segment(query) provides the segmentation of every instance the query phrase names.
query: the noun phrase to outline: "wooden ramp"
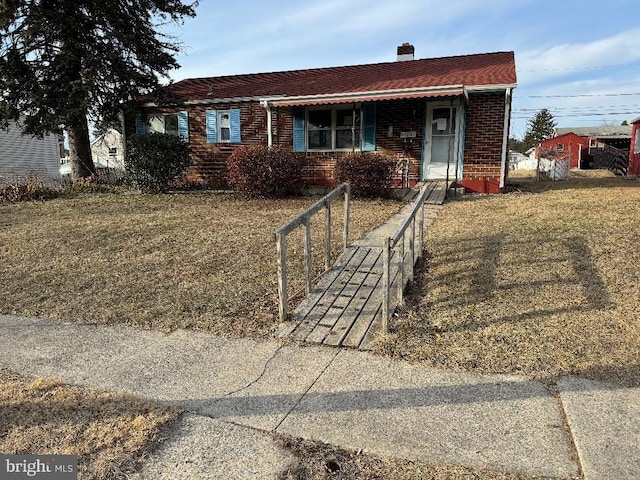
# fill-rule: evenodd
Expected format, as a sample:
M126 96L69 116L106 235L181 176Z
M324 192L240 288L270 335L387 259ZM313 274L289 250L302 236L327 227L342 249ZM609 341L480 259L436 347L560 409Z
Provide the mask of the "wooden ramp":
M383 269L382 246L385 236L390 236L405 216L406 208L392 217L382 226L366 235L364 239L347 248L332 267L310 292L293 313L293 319L296 325L291 333L292 339L318 344L366 349L373 338L374 334L380 330L383 297L382 280ZM429 182L428 187L431 191L425 203L425 224L428 225L443 203L446 193L444 182Z

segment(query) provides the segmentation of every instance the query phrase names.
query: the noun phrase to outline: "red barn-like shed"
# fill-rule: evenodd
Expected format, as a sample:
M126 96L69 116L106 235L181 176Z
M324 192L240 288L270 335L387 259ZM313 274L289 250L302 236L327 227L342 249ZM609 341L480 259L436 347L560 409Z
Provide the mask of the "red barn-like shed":
M567 154L570 156L570 168L582 168L581 161L588 156L589 144L589 138L580 136L572 132L570 132L546 140L540 143L536 148L536 156L539 156L541 150L551 150Z

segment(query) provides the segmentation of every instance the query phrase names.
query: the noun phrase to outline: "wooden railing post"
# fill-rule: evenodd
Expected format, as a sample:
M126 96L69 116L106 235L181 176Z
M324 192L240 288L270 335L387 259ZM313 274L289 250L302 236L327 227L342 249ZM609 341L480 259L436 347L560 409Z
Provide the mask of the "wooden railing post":
M286 321L287 313L287 304L288 300L287 291L287 283L286 260L287 251L286 234L279 232L276 235L277 264L278 280L279 308L279 317L281 322Z
M405 234L403 233L399 243L400 243L400 250L397 263L398 267L398 281L397 292L399 303L402 304L403 298L403 292L405 273Z
M415 250L415 229L416 225L415 218L415 214L412 220L412 224L410 230L409 244L410 254L410 260L408 280L409 282L413 282L414 278Z
M418 255L418 259L422 257L423 250L424 234L424 203L423 203L420 208L419 227L419 239L418 244L419 242Z
M311 238L310 221L310 217L305 217L303 221L304 231L304 246L305 262L306 292L308 295L311 289L312 271L312 261Z
M383 287L382 324L382 330L384 333L388 332L388 325L390 313L390 241L390 237L385 237L383 245Z
M326 210L326 219L325 242L325 270L329 269L331 265L331 212L331 203L327 201Z
M344 200L344 219L343 242L343 247L345 251L348 246L349 223L350 207L350 185L346 183L345 187Z

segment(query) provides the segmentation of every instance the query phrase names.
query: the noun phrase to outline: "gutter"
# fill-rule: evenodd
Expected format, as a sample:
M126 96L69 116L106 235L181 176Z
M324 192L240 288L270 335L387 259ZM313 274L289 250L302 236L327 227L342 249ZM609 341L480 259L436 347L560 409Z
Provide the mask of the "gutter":
M445 92L452 90L461 90L468 101L467 88L463 85L447 85L445 86L394 89L365 91L347 92L342 92L338 94L328 94L289 96L281 95L261 98L261 102L274 103L281 102L286 103L302 101L317 101L321 103L323 101L338 101L345 98L350 103L357 102L358 96L369 101L373 97L380 96L412 94L418 95Z
M505 110L503 132L502 158L501 160L500 189L504 189L505 185L506 163L508 152L509 125L510 121L511 106L512 88L510 87L505 90Z

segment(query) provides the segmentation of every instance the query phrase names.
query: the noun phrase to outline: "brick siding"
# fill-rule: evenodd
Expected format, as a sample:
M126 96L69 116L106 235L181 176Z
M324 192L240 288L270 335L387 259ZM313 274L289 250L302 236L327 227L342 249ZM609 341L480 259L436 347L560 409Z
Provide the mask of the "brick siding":
M486 181L499 181L501 170L505 105L505 96L503 92L496 93L482 93L470 94L467 108L463 173L463 179Z
M207 144L205 133L205 111L210 109L223 110L238 107L241 111L241 133L242 145L267 144L266 110L257 102L189 106L189 135L193 164L188 173L189 179L202 182L215 188L226 185L226 159L239 144ZM470 94L467 114L463 178L473 180L493 180L498 181L500 177L505 106L504 93ZM400 163L406 144L409 154L409 181L411 186L421 179L421 170L425 112L425 101L421 99L378 102L376 108L376 152L395 157ZM311 186L330 186L334 184L334 170L336 158L344 153L330 152L325 153L309 152L303 174L304 184ZM272 113L273 145L293 145L293 124L291 108L273 108ZM127 119L127 136L135 133L134 118L131 114ZM155 108L146 110L147 115L173 112L179 110ZM416 137L406 141L399 136L402 131L416 131ZM395 179L395 185L400 185L401 176L399 169ZM388 134L392 126L392 135Z

